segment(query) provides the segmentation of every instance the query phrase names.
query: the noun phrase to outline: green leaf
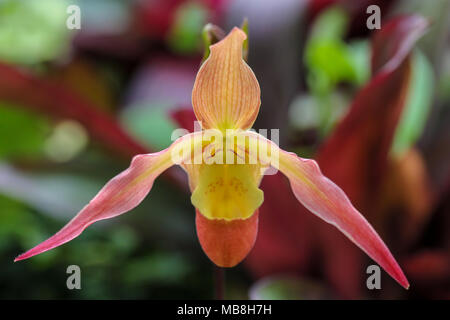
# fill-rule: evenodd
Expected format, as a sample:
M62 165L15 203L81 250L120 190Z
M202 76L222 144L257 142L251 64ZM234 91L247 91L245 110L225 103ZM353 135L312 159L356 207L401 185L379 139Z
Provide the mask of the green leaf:
M201 4L192 2L192 3L183 4L178 9L175 15L175 20L170 30L168 37L168 43L173 50L182 53L189 53L196 52L200 44L200 38L203 26L206 22L207 16L207 9Z
M140 258L130 262L126 267L123 275L126 282L135 286L141 284L149 283L172 284L180 281L184 281L193 268L190 263L184 256L177 254L164 253L157 253Z
M170 139L173 131L177 128L175 126L169 118L167 114L167 109L165 105L151 104L153 105L148 105L132 106L124 110L121 116L121 120L128 132L129 132L140 141L145 144L150 145L159 150L168 147L172 142Z
M339 39L343 38L347 30L348 22L348 16L345 10L339 7L331 7L320 14L314 22L311 33L311 37L318 39L328 40L332 40Z
M50 123L45 117L29 112L21 108L3 103L0 102L0 157L16 158L19 157L31 157L41 155L44 146L45 140L50 131Z
M246 18L244 18L244 20L241 26L241 28L245 33L247 36L243 43L243 57L246 62L248 60L249 46L249 26L248 19Z
M400 154L408 150L417 140L421 135L425 126L428 114L431 107L434 87L434 75L432 67L430 63L425 56L420 51L416 51L413 56L411 80L405 106L400 121L396 130L394 139L391 151L395 154Z
M307 82L310 89L317 95L327 95L339 82L347 82L359 85L368 80L368 65L369 49L367 41L357 41L347 45L343 40L348 24L348 17L345 11L336 6L327 10L318 17L314 23L312 30L306 45L304 60L308 70Z
M337 40L311 39L307 45L306 54L306 61L309 71L307 81L311 89L319 94L325 94L331 91L341 81L356 82L357 76L352 61L352 56L346 44Z
M348 46L351 57L351 61L353 69L354 75L353 80L354 84L360 87L364 85L370 78L371 73L370 64L370 59L371 55L370 44L368 40L355 40L357 41L350 42Z
M339 7L332 7L321 14L315 21L313 27L305 47L304 62L308 72L306 79L310 93L313 97L317 107L317 128L322 138L326 137L331 130L337 119L340 113L335 111L337 104L332 96L337 92L337 85L341 83L349 83L357 87L362 86L370 77L369 61L370 53L369 46L367 41L355 41L349 44L344 41L344 37L347 30L348 22L348 13Z
M44 61L52 60L68 49L70 33L66 26L67 12L68 1L63 0L18 1L14 0L4 0L0 2L0 59L8 62L22 64L33 64Z

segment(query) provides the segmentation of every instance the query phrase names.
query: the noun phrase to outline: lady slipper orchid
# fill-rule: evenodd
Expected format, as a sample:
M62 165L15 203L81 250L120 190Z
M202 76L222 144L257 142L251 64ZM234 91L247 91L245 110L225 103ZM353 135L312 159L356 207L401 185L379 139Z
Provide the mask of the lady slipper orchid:
M257 116L260 105L260 89L256 77L243 58L242 51L246 35L240 28L234 28L224 39L210 46L210 54L201 67L197 75L192 94L192 103L195 114L202 126L202 130L182 136L168 148L158 153L138 155L134 157L129 168L108 182L88 205L83 208L68 224L52 237L16 258L15 261L26 259L61 245L80 235L85 228L95 222L122 214L137 206L149 192L155 179L165 170L175 164L179 165L187 172L192 195L191 200L196 210L196 224L199 241L206 255L219 267L233 267L245 258L254 245L258 228L258 209L261 205L264 197L259 185L263 176L270 169L280 170L289 179L294 196L308 209L319 217L336 227L380 265L405 288L409 287L408 281L387 247L367 221L353 206L342 190L322 174L316 162L282 150L276 144L250 129Z

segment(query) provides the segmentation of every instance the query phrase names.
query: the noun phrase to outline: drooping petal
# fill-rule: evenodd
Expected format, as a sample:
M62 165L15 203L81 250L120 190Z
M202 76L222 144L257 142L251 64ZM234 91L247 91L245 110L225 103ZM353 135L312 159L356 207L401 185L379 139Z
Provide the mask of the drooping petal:
M238 28L234 28L224 39L210 47L211 52L209 57L200 68L196 78L192 94L192 102L194 111L198 120L202 123L202 127L205 129L215 128L223 131L227 129L247 129L251 127L257 116L260 105L260 90L258 82L253 72L243 59L243 43L246 38L246 34Z
M99 192L70 222L54 235L45 241L33 248L17 257L15 261L26 259L61 245L71 240L80 235L85 228L97 221L114 217L124 213L136 207L145 197L151 189L154 181L162 172L174 164L172 151L191 145L193 134L189 134L177 140L168 148L160 152L151 154L138 155L133 158L130 167L109 181Z
M316 158L324 174L331 179L343 189L351 200L377 228L381 234L389 234L379 217L384 215L381 209L380 188L386 175L389 164L389 153L401 115L405 113L407 92L410 88L412 66L410 53L416 42L425 31L428 23L422 16L408 15L386 21L381 29L374 34L371 41L372 69L372 77L370 82L357 93L348 112L321 147ZM352 298L360 296L364 288L361 284L360 276L347 279L346 275L350 273L362 275L364 271L362 266L363 258L345 238L327 225L318 225L317 231L324 260L323 264L324 272L341 296ZM391 245L398 245L402 233L398 233ZM334 243L333 247L326 246L329 243ZM337 260L336 256L345 257ZM406 229L404 224L401 228Z
M281 150L271 141L253 132L248 132L244 134L250 138L248 145L240 146L240 149L247 148L248 152L256 154L260 148L269 145L270 149L271 164L276 167L289 179L293 193L299 202L316 215L337 228L348 238L366 253L382 267L398 282L407 289L409 284L401 269L387 247L373 228L351 203L343 191L335 184L322 174L315 160L303 159L292 153ZM273 158L278 156L278 160Z
M317 164L314 160L303 159L292 153L280 151L280 170L289 178L292 190L297 199L309 210L327 222L333 225L337 228L354 243L359 247L381 266L398 282L404 287L408 288L409 284L401 269L388 249L377 233L364 217L363 215L356 210L342 190L329 179L323 176Z
M196 209L196 225L198 238L202 248L205 253L217 266L224 267L234 267L244 259L253 247L256 239L258 227L258 210L249 219L236 219L228 221L224 219L208 219Z
M405 102L402 98L409 81L408 55L426 25L423 19L417 16L404 16L384 23L382 29L375 33L372 41L372 79L358 94L347 113L328 140L321 146L319 154L316 158L323 173L343 189L352 202L374 225L379 233L383 235L394 230L383 230L378 215L380 202L378 184L383 180L388 152L391 146L393 134L397 124L397 120ZM247 261L251 260L250 269L255 275L268 274L282 270L306 270L313 260L310 254L302 260L295 260L301 250L297 248L297 243L305 243L308 248L322 251L322 266L324 275L340 296L346 298L359 298L365 289L361 279L364 274L362 253L337 230L331 226L314 220L301 222L316 233L309 243L304 241L300 227L289 229L292 224L288 217L269 221L268 215L263 215L268 206L268 201L281 202L277 199L269 196L266 178L261 186L266 195L266 200L260 209L261 215L258 239ZM264 263L274 250L286 252L285 257L281 257L271 265ZM280 189L287 193L287 188L280 184ZM397 238L389 246L399 244ZM265 244L271 240L271 247Z

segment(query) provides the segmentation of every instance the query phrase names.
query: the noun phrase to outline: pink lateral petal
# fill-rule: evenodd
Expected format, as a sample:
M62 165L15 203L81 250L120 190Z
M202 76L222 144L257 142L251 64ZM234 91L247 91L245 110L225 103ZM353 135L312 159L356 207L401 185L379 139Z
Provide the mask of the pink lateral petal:
M181 138L170 147L158 153L138 155L133 158L130 167L109 181L99 192L70 222L54 235L45 241L28 251L18 256L14 261L26 259L61 245L71 240L80 235L85 228L97 221L114 217L124 213L136 207L145 197L151 189L154 181L161 173L173 164L170 150L180 141L187 141L190 135L186 135L185 137Z
M338 228L341 232L366 253L381 266L398 282L405 288L409 288L409 283L398 264L387 247L373 228L367 221L362 214L357 211L343 191L335 184L322 174L317 164L314 160L303 159L294 154L280 150L280 170L287 176L290 181L292 190L297 199L308 209L322 219Z

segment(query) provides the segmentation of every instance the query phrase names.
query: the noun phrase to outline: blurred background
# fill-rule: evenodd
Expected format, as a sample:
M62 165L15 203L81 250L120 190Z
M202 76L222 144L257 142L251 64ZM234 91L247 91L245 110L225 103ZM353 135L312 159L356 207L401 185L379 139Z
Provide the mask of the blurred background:
M304 157L316 158L325 174L341 186L386 242L411 283L407 292L383 272L380 291L366 289L366 267L375 263L340 234L297 204L284 177L277 175L264 178L265 204L261 207L259 237L248 259L226 273L226 298L311 299L450 299L450 0L391 0L127 0L0 0L0 299L207 299L213 297L213 267L198 243L185 173L175 168L160 177L141 205L123 216L91 226L76 240L29 260L13 263L14 257L55 233L75 215L109 179L126 168L134 154L157 151L168 146L173 129L180 127L192 129L191 90L203 53L202 28L209 21L228 31L248 17L250 40L249 60L262 88L262 106L255 128L280 128L280 145ZM398 15L419 14L431 21L431 26L409 54L410 72L391 82L372 84L377 69L370 66L380 53L370 42L376 30L368 30L366 8L373 3L381 8L381 25ZM81 8L81 30L70 30L66 27L67 7L73 3ZM70 265L80 265L82 290L68 290L66 268ZM403 90L389 90L395 83Z

